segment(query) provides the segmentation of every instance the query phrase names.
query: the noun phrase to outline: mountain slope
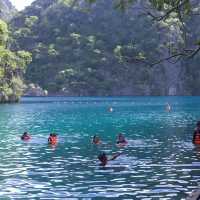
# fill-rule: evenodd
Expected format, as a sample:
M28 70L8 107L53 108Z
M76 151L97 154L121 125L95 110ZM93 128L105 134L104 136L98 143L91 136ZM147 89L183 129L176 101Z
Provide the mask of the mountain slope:
M145 62L154 62L161 58L169 56L168 49L170 45L175 52L182 44L182 37L180 23L177 18L173 17L163 23L152 23L152 20L146 16L142 16L138 13L142 5L138 4L137 9L131 9L125 12L114 9L113 0L106 0L98 1L91 5L79 0L79 5L72 5L72 1L68 0L37 0L30 6L13 19L11 23L13 36L15 40L12 46L13 50L24 49L30 51L33 56L33 61L29 66L26 73L26 80L40 85L52 94L58 93L68 95L161 95L200 94L200 90L194 90L187 76L194 77L194 73L186 74L187 65L182 61L175 63L164 62L152 67L148 66ZM195 70L200 71L196 66Z

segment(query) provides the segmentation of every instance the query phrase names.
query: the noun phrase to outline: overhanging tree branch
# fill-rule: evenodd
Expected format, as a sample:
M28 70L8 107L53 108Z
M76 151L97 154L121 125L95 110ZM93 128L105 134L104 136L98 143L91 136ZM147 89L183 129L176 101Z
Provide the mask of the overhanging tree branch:
M177 13L180 12L181 8L186 4L188 0L179 0L176 4L175 6L174 6L163 15L159 16L157 16L153 14L149 11L146 12L146 14L150 16L150 18L151 16L153 20L157 21L161 21L165 20L169 17L171 13L177 11Z
M174 54L167 57L161 58L161 59L154 62L151 62L145 59L133 58L131 58L125 57L125 60L129 63L134 63L139 62L149 66L152 67L162 63L166 61L169 61L175 58L176 60L171 62L174 64L181 60L182 59L191 59L195 57L198 53L199 51L200 53L200 45L199 47L193 50L194 49L185 49L182 51Z
M188 58L192 59L190 58L194 58L194 57L200 50L200 46L191 53L188 57Z

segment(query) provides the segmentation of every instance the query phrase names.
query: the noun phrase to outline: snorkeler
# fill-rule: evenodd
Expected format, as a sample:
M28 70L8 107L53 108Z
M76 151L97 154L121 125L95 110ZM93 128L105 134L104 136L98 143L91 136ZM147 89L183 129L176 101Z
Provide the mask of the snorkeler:
M200 145L200 121L198 121L196 125L196 126L193 136L193 141L192 139L193 144Z
M31 139L31 136L27 133L29 132L24 132L22 136L21 135L21 140L22 140L26 141Z
M121 133L119 133L117 137L117 142L115 143L120 144L127 144L128 143L126 139L125 140L125 136Z
M92 143L98 145L102 143L100 139L97 135L94 135L92 141Z
M52 132L49 136L48 141L48 143L53 145L57 144L58 140L57 134L53 133Z
M101 162L100 165L103 166L107 166L105 165L109 162L107 161L115 160L119 155L120 157L121 153L117 153L112 156L112 157L108 159L107 155L105 154L107 153L102 152L104 153L101 153L98 157L99 161Z

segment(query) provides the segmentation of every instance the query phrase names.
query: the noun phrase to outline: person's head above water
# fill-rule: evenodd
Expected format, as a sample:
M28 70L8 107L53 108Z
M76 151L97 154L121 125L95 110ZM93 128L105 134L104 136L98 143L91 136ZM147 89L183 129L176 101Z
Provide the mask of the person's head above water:
M103 153L100 153L98 157L99 159L100 160L101 160L106 157L106 153L105 152L101 152Z
M123 144L127 143L127 140L126 140L124 135L121 133L119 133L117 137L117 144L122 144L123 142Z
M118 134L118 139L125 139L125 136L121 133Z
M22 136L21 137L22 140L27 140L31 139L31 138L28 132L24 132Z
M28 136L28 132L24 132L23 135L24 136Z
M94 140L99 136L95 135L93 136L93 140Z
M197 127L200 128L200 122L199 120L196 124Z
M52 145L56 145L58 141L57 134L53 133L52 132L49 136L48 141L48 143Z
M107 163L108 159L105 152L104 152L100 154L99 154L98 158L101 163L102 166L105 166Z
M109 161L114 160L121 155L121 153L117 153L113 154L111 158L108 158L105 152L101 152L103 153L99 154L98 158L101 163L100 164L101 166L105 166L108 162Z
M94 134L92 141L92 143L97 144L101 142L99 136L95 135Z
M50 133L49 137L57 137L57 134L55 133Z

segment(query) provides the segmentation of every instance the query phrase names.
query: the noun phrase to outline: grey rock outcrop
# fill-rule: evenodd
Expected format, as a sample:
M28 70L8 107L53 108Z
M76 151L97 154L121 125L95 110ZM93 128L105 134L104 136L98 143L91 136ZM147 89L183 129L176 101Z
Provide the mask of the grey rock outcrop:
M46 96L48 95L48 91L43 89L38 85L33 84L29 84L26 90L25 91L24 96Z

